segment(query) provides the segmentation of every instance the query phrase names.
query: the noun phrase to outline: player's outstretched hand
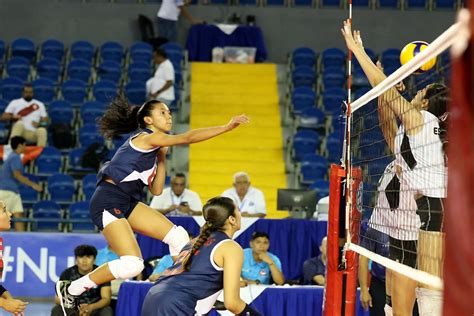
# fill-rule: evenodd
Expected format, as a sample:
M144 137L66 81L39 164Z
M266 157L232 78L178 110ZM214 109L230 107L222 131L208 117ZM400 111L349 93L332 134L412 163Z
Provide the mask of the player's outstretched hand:
M250 122L250 120L245 114L241 114L243 115L234 116L226 126L227 126L228 130L232 130L236 128L242 124L246 124Z
M349 19L348 19L343 22L343 28L341 28L341 32L343 36L347 46L349 50L353 50L352 51L357 48L357 45L354 39L352 31L351 23Z

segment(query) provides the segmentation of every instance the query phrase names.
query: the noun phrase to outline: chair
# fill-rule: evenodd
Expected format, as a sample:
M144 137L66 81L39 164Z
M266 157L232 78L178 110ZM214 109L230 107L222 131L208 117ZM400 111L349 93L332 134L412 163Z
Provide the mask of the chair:
M82 178L82 192L86 199L89 200L92 196L95 191L97 182L97 176L94 172L94 174L88 174Z
M151 45L147 43L143 42L136 42L129 48L130 56L132 62L142 61L148 63L152 60L152 53L153 49Z
M329 67L333 67L344 68L346 59L346 53L340 49L336 48L331 48L324 50L321 55L322 56L321 63L322 61L323 68Z
M279 6L284 6L285 4L285 0L266 0L265 3L266 6L274 6L272 5Z
M456 2L457 1L451 0L435 0L434 2L436 10L437 9L451 9L455 8Z
M109 41L104 43L103 43L100 48L100 56L102 61L110 61L115 62L121 64L123 57L124 53L124 49L122 45L117 42Z
M71 127L74 116L73 108L70 102L63 100L56 100L51 103L48 108L48 114L53 124L60 124L62 123L70 125Z
M179 44L175 42L168 42L161 45L160 48L164 49L167 52L174 51L183 52L183 49L180 44Z
M33 205L32 214L32 218L40 221L35 221L33 225L33 230L42 231L56 231L60 230L61 225L62 213L60 206L56 202L47 200L49 201L41 201L37 202Z
M320 137L318 133L314 131L310 130L301 130L296 132L293 138L292 146L293 158L296 162L300 162L305 154L314 153L318 150L320 143Z
M71 61L70 61L67 67L67 75L69 79L76 79L81 80L87 83L89 80L91 76L92 72L91 64L89 61L82 59L75 59Z
M326 151L328 160L332 162L337 161L341 158L342 154L342 146L343 148L342 140L340 136L340 131L335 131L327 136L326 139Z
M128 79L131 81L141 81L146 82L151 76L151 68L149 64L150 63L140 62L134 62L129 65L128 70Z
M52 200L59 204L65 204L69 205L73 201L75 190L74 180L71 176L64 174L57 173L50 176L47 181L48 187L48 191L50 195Z
M329 169L329 164L327 160L323 157L313 153L308 154L304 155L300 163L300 183L304 185L309 185L318 180L323 179L326 175Z
M13 41L11 45L11 50L13 58L14 57L22 57L26 58L30 63L36 55L36 49L34 43L30 39L26 38L18 38Z
M354 68L352 75L352 85L355 87L370 87L370 84L368 79L364 72L361 68Z
M305 66L301 66L296 68L295 68L292 73L292 82L294 87L307 87L312 88L314 85L316 81L316 76L315 72L312 68Z
M39 193L29 186L22 184L19 185L19 190L22 202L25 207L30 208L35 203L39 200ZM28 179L36 183L40 183L40 178L35 175L31 174L24 174Z
M143 104L146 100L146 87L144 82L136 81L132 81L128 83L127 83L125 87L125 95L129 100L131 103L139 105Z
M314 67L316 60L316 54L313 49L306 47L299 47L294 50L292 54L292 63L294 67L305 66L310 67Z
M388 49L382 52L381 57L381 61L385 71L387 74L386 70L389 69L393 69L393 68L397 69L402 66L401 65L400 60L400 55L401 51L398 49L391 48L393 49Z
M57 82L60 76L61 72L61 66L59 61L55 59L51 58L44 58L37 63L37 72L40 78L43 78L51 80L54 82Z
M65 81L62 86L62 95L64 99L72 103L73 104L81 104L83 103L86 96L86 90L87 86L86 83L80 80L76 79L70 79L66 81Z
M61 152L57 148L53 147L45 147L38 158L35 161L36 170L37 170L36 174L43 176L45 176L56 173L60 172L61 166L62 165L61 158Z
M21 98L23 89L23 81L17 78L13 77L8 77L2 80L1 89L2 98L6 101L8 102L14 99L16 99Z
M367 7L365 8L369 7L369 0L353 0L352 4L355 6L362 7Z
M56 91L54 82L48 79L44 78L35 79L32 83L35 98L45 103L49 103L52 102L56 95ZM49 107L48 110L49 112Z
M95 124L98 117L99 118L100 117L105 113L106 109L106 105L103 103L96 101L88 101L90 102L86 102L81 106L80 111L80 116L83 124Z
M118 83L121 77L121 65L115 61L110 60L106 60L101 63L98 68L97 73L100 80L107 80L116 83Z
M5 53L5 48L6 46L4 41L2 40L0 40L0 61L2 61L4 57Z
M184 58L183 54L181 51L177 51L173 50L167 52L167 56L173 65L175 72L181 72L181 65L182 61Z
M82 155L83 156L85 152L85 148L76 148L78 149L74 149L69 153L68 160L68 166L67 170L69 174L73 173L76 174L87 174L96 172L97 171L92 168L85 168L81 166Z
M29 75L30 71L30 62L27 58L23 57L11 57L7 62L6 67L6 71L8 75L12 77L16 77L24 81L28 80Z
M311 88L307 87L298 87L293 90L291 98L292 106L292 111L295 115L299 115L303 110L307 108L314 107L316 103L316 94Z
M327 6L336 7L334 6L339 7L341 6L340 0L321 0L321 3L323 7L329 7Z
M399 4L397 3L400 1L396 0L379 0L379 7L382 8L398 8Z
M92 232L96 231L96 227L92 222L90 218L90 213L89 211L90 205L89 201L81 201L72 203L69 207L69 218L71 221L70 227L71 231L76 232ZM81 220L81 222L74 222L74 220Z
M408 9L415 8L420 8L425 9L427 6L427 1L425 0L407 0L406 2L406 6Z
M346 81L346 75L343 69L339 67L325 67L323 72L323 76L322 78L324 89L326 89L334 87L343 87Z
M318 129L319 128L323 127L325 122L325 115L320 109L312 107L309 107L302 110L299 116L298 128Z
M102 102L104 103L108 103L114 99L117 95L117 85L113 82L105 80L102 80L94 84L93 89L93 94L96 101Z
M323 95L323 104L325 112L329 113L332 115L340 115L342 112L343 103L347 98L347 93L344 89L340 88L329 88L324 90Z
M318 200L329 195L330 188L329 183L329 181L320 179L318 180L317 180L309 186L309 188L315 190L317 193L317 198Z
M61 62L63 58L65 49L64 45L61 41L53 39L49 39L49 40L44 41L41 46L41 56L44 58L50 58L58 61Z
M86 124L80 128L79 131L79 141L82 147L86 148L92 144L95 143L99 143L103 144L104 142L104 138L99 134L97 126L94 124Z
M71 46L71 54L74 60L75 59L82 59L91 63L93 59L95 51L94 47L90 42L86 41L75 41Z
M313 5L313 1L311 0L293 0L294 6L311 6Z

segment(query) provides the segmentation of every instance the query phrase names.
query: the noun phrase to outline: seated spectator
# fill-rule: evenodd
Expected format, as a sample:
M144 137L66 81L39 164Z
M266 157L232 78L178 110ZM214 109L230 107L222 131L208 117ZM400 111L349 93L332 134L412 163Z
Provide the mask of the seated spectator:
M170 216L187 216L202 215L202 203L199 196L196 192L186 189L186 176L182 173L177 173L171 180L171 187L164 189L161 195L153 197L150 206L165 215Z
M29 142L34 142L38 146L45 147L47 142L47 131L45 127L39 127L43 124L47 123L48 119L44 104L38 100L34 99L33 88L31 84L25 84L23 90L22 98L13 100L9 103L1 117L0 120L5 121L10 121L15 122L12 128L10 137L21 136Z
M163 49L157 48L153 53L153 61L157 66L154 76L146 82L146 88L147 94L149 98L163 102L168 105L175 99L174 83L175 79L175 74L173 65L167 57L166 53Z
M3 166L0 173L1 177L0 186L0 199L4 201L9 212L12 213L14 218L21 218L25 217L21 196L20 197L19 185L22 184L29 186L38 192L42 192L42 185L32 182L30 179L23 175L23 166L20 154L23 154L26 146L26 140L20 136L15 136L10 139L10 144L12 151L4 162ZM25 222L15 222L15 231L25 231Z
M268 234L263 232L254 232L252 235L249 248L244 249L244 260L241 275L242 280L241 282L241 286L245 286L249 284L268 284L275 283L281 286L284 282L284 276L282 272L282 268L281 263L278 257L268 251L270 244L270 242Z
M263 192L258 189L251 186L250 178L248 174L244 172L237 172L233 177L233 188L228 189L222 193L222 196L232 198L236 204L239 208L243 217L258 217L263 218L266 214L266 207L265 198Z
M78 299L79 309L79 315L109 316L113 316L113 311L110 306L111 300L111 285L109 281L103 284L89 290L80 295ZM97 250L95 247L88 245L80 245L75 248L74 252L76 261L76 265L63 271L60 277L60 280L76 280L97 268L95 261L97 254ZM60 303L59 299L56 295L55 300L56 304L52 310L51 315L54 316L62 316L63 312Z
M324 237L321 242L321 244L319 248L321 253L318 257L314 257L309 259L304 262L303 267L303 284L308 285L325 285L325 279L327 259L327 237Z

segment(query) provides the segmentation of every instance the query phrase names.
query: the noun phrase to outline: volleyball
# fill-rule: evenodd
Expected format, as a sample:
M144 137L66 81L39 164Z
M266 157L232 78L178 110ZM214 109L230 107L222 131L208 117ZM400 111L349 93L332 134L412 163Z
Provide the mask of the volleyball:
M413 58L419 53L428 47L428 43L427 43L423 41L415 41L406 45L402 50L400 54L400 61L403 66L405 64ZM427 71L431 69L435 66L436 62L436 57L430 60L418 69L415 73L422 73Z

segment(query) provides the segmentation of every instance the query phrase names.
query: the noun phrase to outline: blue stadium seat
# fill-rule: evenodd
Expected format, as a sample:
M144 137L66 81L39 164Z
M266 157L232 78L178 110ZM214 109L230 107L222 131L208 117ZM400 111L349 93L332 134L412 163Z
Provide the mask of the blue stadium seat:
M36 175L44 176L49 175L60 172L61 166L62 165L61 158L61 152L57 148L53 147L45 147L39 156L35 161L35 165L37 169Z
M294 87L307 87L312 88L314 85L316 81L316 76L315 72L312 68L304 66L300 66L300 67L295 68L292 73L292 82Z
M414 75L413 74L416 89L417 91L421 90L430 84L435 83L439 81L439 77L437 73L431 70L426 72Z
M129 100L132 104L140 105L146 101L146 87L144 82L136 81L132 81L128 83L127 83L125 87L125 95Z
M398 0L379 0L379 4L380 8L398 8Z
M4 55L5 55L6 47L5 42L2 40L0 40L0 62L3 61Z
M0 99L0 113L3 113L8 105L8 102L6 100Z
M324 50L321 55L322 56L321 63L322 61L323 68L329 67L333 67L344 68L346 59L346 53L340 49L336 48L331 48Z
M343 87L346 81L346 76L345 72L342 68L338 67L325 67L323 73L322 80L324 88L325 89L326 89L334 87Z
M294 0L294 5L297 6L311 6L313 5L313 1L311 0Z
M170 60L173 65L175 72L181 72L181 64L184 57L183 53L181 51L177 51L173 50L167 52L168 59Z
M82 59L88 61L90 64L92 61L94 56L95 50L94 46L89 42L87 41L75 41L71 46L71 54L74 60L75 59Z
M324 110L329 113L336 116L341 114L343 106L343 101L347 99L347 93L344 89L340 88L329 88L324 90L323 95L323 102Z
M93 173L95 174L88 174L82 178L82 191L84 195L87 200L91 200L90 199L95 191L96 187L97 179L97 174Z
M369 5L369 0L353 0L352 2L353 6L364 7L368 7Z
M2 98L6 101L8 102L14 99L16 99L21 98L23 89L23 81L17 78L13 77L8 77L2 80L1 89Z
M384 68L386 74L387 69L391 69L395 68L396 69L400 67L401 66L400 61L400 52L402 52L398 49L392 48L393 49L388 49L382 52L381 57L381 61Z
M327 7L329 6L333 7L335 6L337 7L341 6L340 0L321 0L321 3L323 7Z
M164 49L167 53L171 51L174 51L183 52L183 49L180 44L179 44L175 42L168 42L161 45L160 48Z
M423 9L427 7L427 1L425 0L406 0L406 5L408 9L413 8L423 8Z
M266 0L265 3L268 6L274 6L272 5L279 6L284 6L285 4L285 0Z
M72 105L68 101L62 100L56 100L51 103L48 107L48 114L51 120L52 124L58 124L63 123L67 124L71 126L74 117L74 113Z
M293 137L292 152L293 150L293 159L297 162L301 161L301 160L305 154L315 153L319 149L320 141L320 137L318 133L314 131L310 130L301 130L297 131Z
M292 54L292 63L294 67L303 66L314 67L316 60L316 54L313 49L312 49L308 47L299 47L294 50Z
M314 107L316 103L316 94L311 88L307 87L298 87L293 90L291 98L292 106L292 112L298 116L304 109Z
M30 71L30 64L29 60L24 57L11 57L7 62L6 67L6 71L8 75L12 77L16 77L24 81L28 80L29 75Z
M62 61L64 55L64 51L65 49L64 45L61 41L53 39L49 39L49 40L44 41L41 46L41 56L44 58L49 58L54 59L60 62Z
M32 215L33 219L38 219L43 221L34 223L32 230L43 231L58 231L62 226L60 222L62 218L62 214L60 206L56 202L52 201L38 201L33 206L33 210Z
M86 148L92 144L95 143L99 143L103 144L104 142L104 138L99 134L98 130L97 125L93 124L86 124L80 128L79 131L79 141L82 147Z
M149 63L141 62L134 62L129 65L128 70L128 79L131 81L142 81L144 82L151 78L151 68Z
M30 62L36 55L36 49L34 43L30 39L26 38L19 38L14 40L11 44L11 48L12 56L15 57L23 57L29 60Z
M28 208L33 207L31 206L39 200L39 193L29 186L20 183L19 188L20 194L22 201L23 205ZM40 178L32 174L24 174L28 179L36 183L40 183Z
M323 127L325 123L325 115L320 109L313 107L309 107L302 110L300 115L299 117L299 121L298 128L302 128L317 129Z
M256 5L257 1L255 0L239 0L239 5Z
M130 55L132 62L142 61L143 62L150 63L152 59L152 53L153 49L151 45L147 43L143 42L136 42L129 48Z
M122 62L123 57L124 53L124 49L122 45L117 42L110 41L103 43L100 48L100 54L102 62L107 61L112 61L121 64Z
M105 80L101 80L103 81L96 82L93 87L93 93L95 100L100 102L107 103L111 102L117 95L118 89L117 90L117 85L113 82Z
M0 144L6 144L8 143L8 139L10 128L4 122L0 122ZM1 111L2 114L5 111Z
M81 166L81 161L85 151L85 148L77 148L72 150L69 154L68 159L68 173L73 173L86 174L94 172L96 172L97 171L91 168L85 168Z
M330 187L328 186L330 185L329 181L325 180L317 180L309 186L309 188L315 190L317 193L317 198L318 200L324 197L329 196Z
M69 175L57 173L50 176L47 181L48 187L48 191L51 196L52 200L59 204L69 204L73 202L75 191L74 179Z
M96 231L96 227L92 222L90 216L89 208L90 206L89 201L80 201L74 203L69 206L69 220L84 220L88 222L71 223L70 227L72 232L92 232Z
M370 85L369 81L367 77L361 68L354 68L352 75L352 85L355 87L370 87Z
M456 1L452 0L435 0L434 2L436 10L437 9L454 9L455 5L456 5Z
M35 98L43 102L48 104L49 103L56 97L56 91L54 82L48 79L44 78L35 79L32 83ZM49 107L48 110L49 112Z
M81 59L75 59L71 61L70 61L67 67L67 75L69 79L78 79L83 81L87 83L91 77L92 69L91 63L89 61Z
M83 124L95 124L98 117L99 118L100 117L105 113L106 109L106 105L103 103L96 101L88 101L90 102L86 102L81 106L80 110L80 114L81 118Z
M300 172L301 176L300 179L300 183L304 185L309 185L318 180L324 179L328 172L329 168L329 164L327 160L323 157L313 153L309 153L304 155L300 163Z
M80 80L75 79L72 79L65 81L62 86L62 95L64 99L70 102L74 105L77 104L81 104L83 103L86 96L86 90L87 86L86 83Z
M99 66L97 72L98 76L100 80L107 80L116 83L118 83L121 77L121 65L115 61L107 60L108 61L103 61Z
M51 58L44 58L37 63L37 72L40 78L43 78L51 80L54 82L58 82L61 72L61 66L59 61L55 59Z
M127 134L123 134L115 137L113 138L112 139L113 145L114 143L115 148L119 148L128 138L134 134L136 133L134 132Z
M327 136L326 141L326 148L328 160L331 162L337 161L341 158L342 154L342 140L340 136L340 132L339 131L335 131Z

